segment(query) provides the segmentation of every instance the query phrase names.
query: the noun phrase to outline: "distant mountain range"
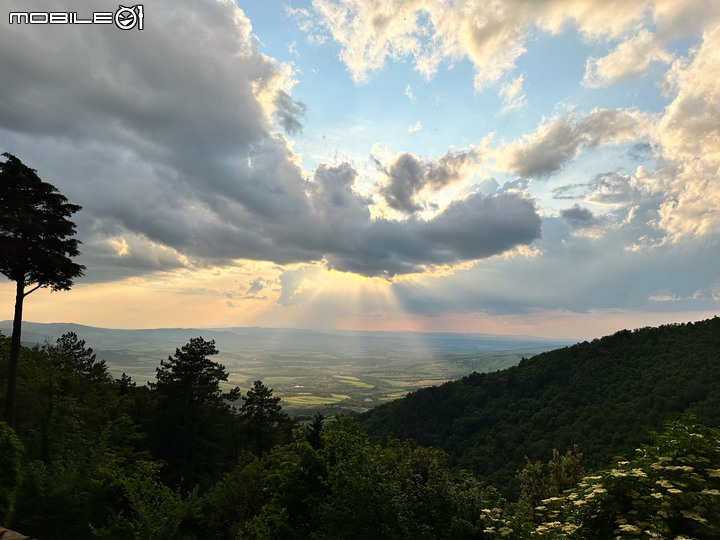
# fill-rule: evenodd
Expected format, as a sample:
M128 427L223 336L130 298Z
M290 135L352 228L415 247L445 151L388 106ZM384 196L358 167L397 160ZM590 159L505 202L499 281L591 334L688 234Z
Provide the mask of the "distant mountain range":
M566 345L574 341L553 339L524 335L510 335L471 333L437 333L302 329L253 327L203 328L111 329L69 323L45 323L23 322L22 343L31 346L55 339L67 332L74 332L94 347L105 349L121 348L142 349L149 347L168 347L172 349L185 343L192 337L201 336L207 340L215 340L219 349L241 346L251 349L286 347L299 348L327 347L335 344L344 344L350 341L372 343L379 347L427 347L439 350L505 350L509 348L539 346L546 350L553 347ZM12 330L12 320L0 321L0 332L9 336Z

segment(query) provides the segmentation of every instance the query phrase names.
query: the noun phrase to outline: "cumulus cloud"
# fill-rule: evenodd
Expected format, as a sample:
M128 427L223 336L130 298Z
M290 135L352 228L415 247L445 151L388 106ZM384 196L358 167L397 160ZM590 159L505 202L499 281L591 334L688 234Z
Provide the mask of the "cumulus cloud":
M655 35L651 34L647 29L642 29L637 35L619 44L614 50L604 57L600 58L591 57L587 59L585 74L583 80L584 85L591 88L600 88L609 86L621 80L633 78L640 78L646 74L651 64L657 61L667 63L672 62L672 56L663 49Z
M526 50L526 41L535 29L556 34L572 24L589 40L617 38L624 36L629 29L642 23L648 11L656 18L656 22L674 28L681 24L677 10L670 7L670 0L666 0L648 5L642 2L628 3L623 0L593 0L580 3L557 0L542 2L529 2L522 0L464 2L431 2L424 0L408 0L401 2L370 2L359 0L314 0L313 12L297 10L292 11L313 42L333 39L340 47L339 56L356 82L361 83L367 80L369 73L383 68L388 60L413 59L416 69L427 77L432 77L444 61L450 65L462 59L469 59L475 69L474 88L480 90L497 81L507 72L514 68L517 60ZM598 60L598 76L612 75L623 63L625 75L630 72L630 56L652 51L642 46L646 30L641 30L634 43L619 47L614 59ZM656 56L659 49L651 49Z
M560 214L563 219L568 223L573 230L582 229L587 229L595 227L601 222L593 213L592 211L587 208L580 207L577 203L572 208L568 209L562 210Z
M388 164L377 164L387 178L386 182L380 187L380 193L391 208L409 214L416 212L424 208L420 198L424 191L436 191L454 183L465 177L475 162L477 157L474 151L453 152L450 150L436 161L430 161L424 160L410 153L402 153L396 156Z
M660 210L660 226L676 239L687 236L708 234L720 230L720 113L720 88L717 83L716 73L720 70L720 24L704 33L702 45L691 60L675 71L676 94L658 125L657 140L667 162L664 166L670 170L664 175L662 170L657 173L654 187L652 180L645 183L649 190L667 189L667 197Z
M617 144L626 140L632 140L649 132L652 124L649 115L635 111L602 109L595 108L586 116L578 120L572 112L553 118L539 126L535 132L509 144L500 147L497 151L498 168L526 177L547 177L561 169L563 165L576 157L580 152L581 146L594 147L604 144Z
M178 269L230 264L237 259L271 261L281 264L326 261L335 268L375 275L394 275L432 265L481 258L539 237L534 204L525 200L489 199L482 205L477 198L455 203L435 220L403 223L375 222L370 217L371 200L353 191L357 173L350 165L319 165L311 175L302 170L287 138L301 129L305 106L292 98L292 71L260 52L249 21L234 2L223 0L182 0L158 5L145 19L145 30L131 33L99 25L5 26L0 34L0 134L5 150L17 155L84 209L77 219L89 281L101 281ZM449 153L431 164L408 154L387 166L388 183L382 196L404 212L418 206L423 190L434 190L460 179L471 160L470 153ZM77 8L58 2L16 3L19 10L66 11ZM505 205L521 222L489 217ZM482 246L464 231L487 225ZM375 30L392 29L378 20ZM403 261L404 250L413 255L410 261ZM458 240L447 241L451 230Z
M390 277L399 274L422 272L426 267L449 265L485 258L505 252L519 245L528 245L541 237L541 222L533 199L516 192L507 192L488 197L477 193L453 202L431 220L412 219L404 221L381 219L369 222L362 232L360 242L326 255L328 266L338 270L355 272L363 275Z

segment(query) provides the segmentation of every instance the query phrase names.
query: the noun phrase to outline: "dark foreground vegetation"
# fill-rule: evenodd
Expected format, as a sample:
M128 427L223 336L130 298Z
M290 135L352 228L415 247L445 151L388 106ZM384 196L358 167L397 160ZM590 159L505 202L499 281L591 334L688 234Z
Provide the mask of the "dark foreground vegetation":
M320 414L303 426L282 412L278 398L259 380L247 391L228 387L225 368L212 360L215 343L195 338L160 363L154 383L140 386L126 376L116 379L77 335L68 333L52 344L20 351L16 428L0 423L0 524L42 540L83 538L138 539L314 538L318 539L389 538L719 538L720 530L720 318L698 323L620 332L612 336L533 357L514 368L484 375L475 374L441 387L419 391L357 419L340 416L325 422ZM6 379L10 340L0 335L0 389Z

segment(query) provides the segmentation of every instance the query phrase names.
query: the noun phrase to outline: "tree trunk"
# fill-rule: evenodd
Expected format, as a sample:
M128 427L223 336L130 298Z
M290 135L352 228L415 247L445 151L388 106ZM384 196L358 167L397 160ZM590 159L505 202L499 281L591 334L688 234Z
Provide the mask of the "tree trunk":
M22 313L24 297L24 277L17 281L15 306L9 363L6 408L6 421L11 427L15 428L16 412L16 394L18 378L18 370L21 338Z

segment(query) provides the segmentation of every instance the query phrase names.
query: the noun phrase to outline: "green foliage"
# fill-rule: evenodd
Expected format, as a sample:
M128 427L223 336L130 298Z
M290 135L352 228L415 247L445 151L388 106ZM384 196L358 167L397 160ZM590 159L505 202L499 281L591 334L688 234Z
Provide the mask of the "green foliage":
M633 459L619 460L585 479L578 450L549 452L547 463L527 458L515 465L515 453L538 456L548 443L600 428L595 413L600 402L609 406L605 414L617 423L617 440L607 440L607 448L620 448L627 427L615 412L637 417L626 425L640 425L646 411L645 376L635 368L646 363L642 350L655 340L668 355L658 354L656 365L672 371L678 341L695 339L688 364L709 379L701 384L688 376L674 379L646 368L657 377L654 387L664 388L663 376L692 386L695 410L713 415L715 363L710 352L719 340L708 333L715 321L654 331L643 330L563 350L549 360L528 360L518 369L498 374L473 377L419 396L444 396L438 411L429 411L421 399L410 421L420 425L424 413L434 432L450 434L453 451L466 445L463 438L479 441L472 459L506 468L514 465L521 494L517 504L506 504L498 492L469 473L448 468L467 457L390 438L384 446L373 441L353 418L339 417L326 425L321 414L290 438L291 423L271 389L256 380L237 411L230 402L239 398L239 389L224 394L219 385L228 378L223 366L207 358L217 353L214 343L195 338L160 365L156 384L138 387L127 377L113 379L91 349L73 333L64 335L53 345L21 350L20 386L25 414L16 431L25 448L24 457L7 458L17 447L0 423L0 471L22 472L22 481L0 481L0 489L10 493L17 484L13 528L39 538L186 539L266 538L349 539L357 538L428 539L567 537L594 539L625 537L706 539L720 537L720 431L689 418L673 423L650 444L640 447ZM575 395L576 408L569 408L566 390L582 384L587 392L618 390L618 396ZM608 382L630 373L637 396ZM522 439L520 431L543 421L543 437ZM494 417L506 431L481 426ZM0 358L8 353L7 338L0 336ZM615 403L620 396L629 399L638 410ZM528 401L510 402L504 396L523 394ZM598 352L603 347L624 361L616 361ZM523 408L542 405L529 420ZM470 430L468 417L478 422L479 433ZM588 426L566 419L569 411ZM588 370L599 383L589 387ZM553 410L567 421L558 426ZM643 337L642 348L636 348L635 336ZM604 361L601 373L589 368ZM582 447L597 458L596 447Z
M420 390L404 398L373 409L359 418L361 426L377 440L388 438L414 439L423 445L443 448L450 456L450 464L472 471L499 488L510 498L518 498L520 488L514 474L525 465L525 455L533 461L551 459L553 447L565 451L577 444L584 455L584 465L589 468L600 467L614 456L628 452L647 441L647 431L661 428L664 421L688 409L697 413L701 421L712 426L718 425L717 411L720 407L720 363L716 361L720 346L720 317L701 322L622 331L604 338L541 354L521 362L518 366L494 373L472 375L439 387Z
M584 474L584 470L581 464L582 456L575 447L573 451L568 451L564 456L554 449L552 459L545 465L538 461L532 462L526 458L527 464L517 475L521 488L521 493L517 508L518 514L533 518L534 510L542 500L559 495L564 491L573 487L580 481Z
M224 540L228 538L235 538L244 524L260 513L264 505L269 502L271 496L268 489L272 473L283 464L296 460L296 454L284 447L278 447L260 457L248 452L239 456L237 468L227 474L203 495L199 502L199 522L195 528L197 537L210 540Z
M124 538L138 540L172 540L187 537L180 533L181 523L192 511L197 502L197 496L193 491L185 500L178 491L174 491L160 481L158 474L162 466L154 462L140 461L136 463L132 474L128 474L118 465L117 461L111 459L102 472L105 477L102 481L121 487L122 498L120 511L107 517L105 526L91 527L94 538L109 539Z
M98 485L95 478L109 448L131 462L148 454L141 448L144 438L130 415L132 396L121 394L120 388L108 373L104 362L98 361L90 348L74 334L68 333L54 343L32 349L22 348L20 356L19 403L24 413L17 424L17 432L26 447L23 480L17 492L16 510L13 525L19 530L39 538L87 538L91 534L87 524L105 511L116 494Z
M477 538L483 526L483 518L480 509L485 505L498 503L500 498L494 490L486 488L466 473L453 474L448 470L445 454L440 451L419 447L413 443L394 441L386 447L372 444L351 418L338 418L332 427L322 431L323 445L317 450L304 440L293 445L294 458L287 458L271 475L266 491L271 497L257 516L242 526L238 538L344 538Z
M228 375L223 365L213 361L207 357L218 354L214 341L206 341L199 337L191 340L166 361L162 361L156 372L156 382L149 386L157 399L157 407L152 422L151 431L155 455L168 463L164 476L169 483L180 484L189 492L201 479L206 483L216 478L232 461L235 450L232 446L234 415L229 403L239 398L239 388L226 393L221 391L219 382L227 380Z
M321 436L324 422L324 416L319 411L314 415L310 424L303 429L303 434L308 443L316 450L322 447L323 441Z
M664 432L656 436L654 442L636 450L634 459L617 459L612 465L584 478L578 485L561 495L543 500L535 509L538 523L531 526L519 516L506 518L496 514L496 521L511 529L518 537L567 538L601 540L609 538L659 538L714 539L720 537L720 430L698 424L692 416L685 416L681 420L668 423ZM499 526L493 532L499 537Z
M9 523L11 517L13 513L15 502L16 492L20 482L21 474L21 456L24 449L21 442L13 430L4 422L0 422L0 524Z

